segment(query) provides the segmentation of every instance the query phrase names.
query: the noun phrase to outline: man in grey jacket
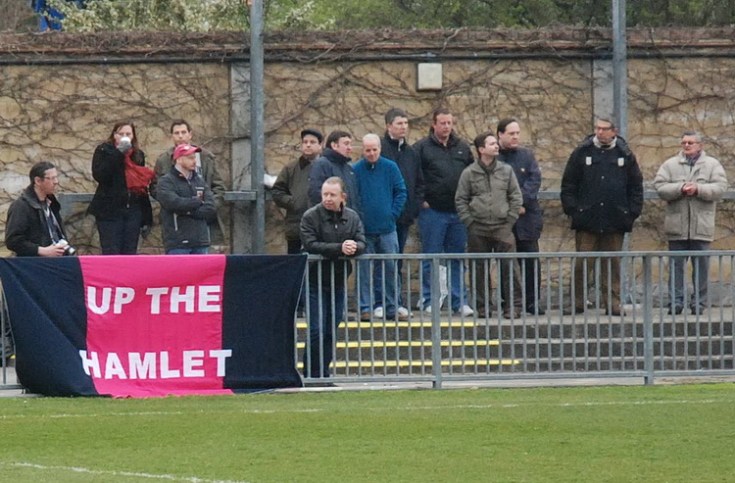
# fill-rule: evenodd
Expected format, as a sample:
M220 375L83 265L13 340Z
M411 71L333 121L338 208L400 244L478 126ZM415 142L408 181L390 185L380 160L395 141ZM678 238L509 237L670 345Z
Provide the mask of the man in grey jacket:
M665 233L671 251L708 250L711 242L714 238L716 206L727 188L726 174L720 162L704 152L701 135L693 131L686 131L681 138L681 149L679 153L665 161L658 171L654 181L655 188L660 197L667 202L664 224ZM693 265L692 278L693 291L690 306L693 315L700 313L706 306L708 282L709 257L703 256L691 257ZM670 267L670 289L674 290L669 314L682 314L685 302L685 267L688 256L676 256L671 258Z
M480 159L464 169L460 177L455 197L458 216L467 227L468 233L468 252L475 253L500 252L513 252L516 248L513 227L517 220L523 202L523 198L517 179L511 166L497 159L499 148L498 140L488 131L476 137L474 143ZM515 318L521 308L521 299L519 269L512 259L506 258L500 261L500 274L501 293L505 306L502 314L507 318ZM487 294L491 293L490 280L486 273L484 260L478 260L475 269L470 271L476 275L472 284L475 290L478 315L483 318L489 314L490 298ZM486 295L485 289L486 279L488 288Z

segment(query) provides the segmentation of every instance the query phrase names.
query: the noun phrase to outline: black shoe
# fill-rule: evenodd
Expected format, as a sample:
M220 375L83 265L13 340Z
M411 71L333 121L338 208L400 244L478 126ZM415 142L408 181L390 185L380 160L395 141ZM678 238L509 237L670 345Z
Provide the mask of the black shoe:
M543 315L546 313L544 309L535 305L529 305L526 309L526 313L533 315Z
M704 313L705 307L703 306L698 306L694 305L696 306L691 306L691 314L694 315L700 315Z
M570 315L581 314L585 312L585 308L577 307L567 307L562 310L562 315Z
M683 307L681 306L673 306L669 308L668 314L671 315L678 315L682 313L683 311Z

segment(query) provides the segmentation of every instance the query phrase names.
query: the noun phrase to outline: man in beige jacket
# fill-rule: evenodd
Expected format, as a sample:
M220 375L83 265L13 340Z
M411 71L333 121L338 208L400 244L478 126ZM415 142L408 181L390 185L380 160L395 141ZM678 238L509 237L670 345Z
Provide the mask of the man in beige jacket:
M658 171L653 184L660 198L667 202L664 227L670 251L708 250L711 242L714 238L716 205L727 188L727 181L725 171L719 161L704 152L701 134L691 131L683 132L681 140L681 151L675 156L665 161ZM704 256L691 257L693 265L692 278L693 291L690 306L693 315L700 313L706 306L708 282L709 257ZM684 309L686 300L685 269L688 256L676 256L671 258L669 287L673 292L669 314L681 314Z

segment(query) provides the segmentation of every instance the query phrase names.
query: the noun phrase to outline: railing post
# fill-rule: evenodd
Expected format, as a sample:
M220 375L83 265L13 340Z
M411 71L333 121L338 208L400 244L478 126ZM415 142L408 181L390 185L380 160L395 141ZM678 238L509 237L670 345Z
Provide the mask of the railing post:
M431 309L432 331L432 371L434 376L433 387L440 390L442 386L442 373L441 322L441 298L440 275L440 259L438 255L433 255L431 262L432 269L431 272Z
M654 356L653 352L654 348L653 335L653 304L652 281L652 257L648 255L644 255L642 259L643 265L643 276L644 280L643 287L643 299L644 335L644 357L645 385L651 385L654 383Z

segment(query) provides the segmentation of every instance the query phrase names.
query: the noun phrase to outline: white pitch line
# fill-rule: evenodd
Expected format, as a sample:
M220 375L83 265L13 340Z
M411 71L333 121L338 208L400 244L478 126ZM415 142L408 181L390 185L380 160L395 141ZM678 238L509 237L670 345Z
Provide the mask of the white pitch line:
M176 481L194 483L248 483L241 480L217 480L195 477L184 477L166 474L154 474L137 472L98 470L87 468L72 466L53 466L43 465L26 462L0 462L0 465L14 467L27 468L46 471L52 470L55 471L65 471L65 472L118 477L128 477Z

